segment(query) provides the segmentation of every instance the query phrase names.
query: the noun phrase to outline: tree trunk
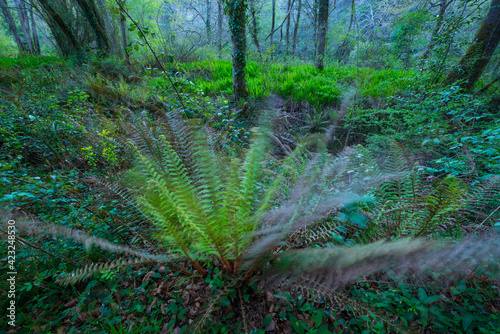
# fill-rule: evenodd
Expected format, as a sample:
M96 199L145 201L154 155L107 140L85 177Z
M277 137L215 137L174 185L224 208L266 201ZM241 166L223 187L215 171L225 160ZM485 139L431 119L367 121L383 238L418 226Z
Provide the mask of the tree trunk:
M25 45L20 36L9 8L6 2L6 0L0 0L0 5L2 12L4 18L8 25L10 32L11 32L18 47L19 52L26 52L28 51Z
M40 54L41 52L40 44L39 40L38 35L36 24L33 12L33 7L34 6L30 5L30 9L29 11L31 22L32 39L33 45L33 49L36 54Z
M329 6L329 0L318 0L318 36L315 67L320 71L324 69L324 60L326 45L326 37L328 28Z
M470 92L476 82L480 77L484 69L487 65L497 46L500 41L500 0L492 0L490 9L467 51L445 80L445 84L452 84L461 79L464 79L460 86Z
M254 43L256 47L260 58L262 59L262 55L260 45L258 38L258 23L256 15L255 3L255 0L249 0L251 17L252 24L251 29L252 38Z
M56 41L61 51L65 57L75 56L79 62L83 61L83 50L76 38L73 32L65 22L61 16L57 13L48 0L38 0L43 10L47 16L47 22Z
M431 37L428 45L426 49L422 55L422 59L426 59L427 58L435 43L444 21L444 18L447 7L454 1L452 0L441 0L440 7L438 15L438 18L436 22L436 25L431 35Z
M291 7L292 5L291 0L288 0L287 3L287 14L288 12L286 27L286 54L290 53L289 52L290 36L290 30L291 12Z
M348 54L350 54L351 44L349 41L350 34L355 20L355 0L351 0L351 14L349 27L346 35L343 41L339 47L337 52L339 56L338 62L341 63Z
M120 10L120 23L122 38L123 45L125 56L126 65L131 66L129 53L127 49L128 47L127 35L126 30L126 19L125 15L122 10L121 12ZM122 0L120 8L126 9L126 0Z
M97 42L98 52L98 56L101 57L109 56L110 52L110 43L107 34L105 30L104 23L99 14L95 5L94 0L76 0L86 19L94 32Z
M302 0L298 0L297 16L296 19L293 36L293 54L296 55L297 43L297 38L299 25L301 12L302 4Z
M233 99L237 101L248 96L248 92L246 84L245 72L246 60L246 11L245 0L229 0L229 26L231 34L232 46L232 72L233 86Z
M212 37L211 26L211 0L206 0L206 23L205 21L207 38L209 44L211 44Z
M222 56L222 44L223 24L223 13L224 15L222 0L218 0L218 27L217 44L219 56L219 60Z
M15 0L15 4L17 8L18 16L26 47L27 51L31 54L33 54L33 45L31 39L31 33L29 23L29 19L27 9L24 0Z
M314 0L313 5L313 20L314 18L313 25L313 36L314 46L313 57L315 60L317 56L318 44L318 10L319 2L318 0Z
M276 13L275 8L276 10L276 0L272 0L272 19L271 26L270 43L271 47L273 44L273 38L275 27L275 23Z

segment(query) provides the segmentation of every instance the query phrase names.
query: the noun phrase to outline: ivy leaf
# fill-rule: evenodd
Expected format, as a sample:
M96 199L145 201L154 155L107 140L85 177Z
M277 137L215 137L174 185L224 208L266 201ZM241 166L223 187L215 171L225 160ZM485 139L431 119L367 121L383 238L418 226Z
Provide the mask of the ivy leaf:
M231 305L231 301L226 297L227 298L222 299L219 304L221 306L226 307Z

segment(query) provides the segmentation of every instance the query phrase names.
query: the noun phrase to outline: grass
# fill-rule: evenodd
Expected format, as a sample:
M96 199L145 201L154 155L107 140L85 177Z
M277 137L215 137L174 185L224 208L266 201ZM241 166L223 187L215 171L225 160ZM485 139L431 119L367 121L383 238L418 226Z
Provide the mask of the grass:
M263 64L250 61L247 65L247 82L250 95L257 98L267 96L273 93L302 102L307 102L314 106L338 105L343 92L352 85L358 86L360 97L384 99L395 94L399 91L409 89L421 74L416 72L390 69L376 70L368 68L360 68L340 66L330 66L319 72L313 65L299 65L289 66L285 64ZM212 95L221 93L232 94L232 62L220 60L209 60L205 61L182 64L179 69L187 73L189 80L202 89L204 93Z
M17 69L32 68L36 68L41 66L45 64L49 65L57 62L61 62L61 59L54 57L28 57L20 58L0 57L0 69L5 68L11 68L13 67Z

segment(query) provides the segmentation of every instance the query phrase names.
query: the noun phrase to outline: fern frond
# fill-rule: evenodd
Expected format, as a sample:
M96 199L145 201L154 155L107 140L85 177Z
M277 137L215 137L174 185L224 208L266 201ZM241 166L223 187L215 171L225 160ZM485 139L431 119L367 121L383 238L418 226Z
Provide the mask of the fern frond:
M320 222L304 227L300 228L294 232L288 235L286 241L286 249L292 249L303 248L315 245L320 244L330 243L339 237L338 227L340 226L338 222L323 221L325 222L320 221ZM337 212L333 209L330 215L334 216Z
M461 225L466 226L473 224L478 228L486 224L487 226L497 221L500 221L500 210L497 209L500 207L500 176L491 176L485 179L476 181L469 191L466 205L462 208L457 216L457 220Z
M354 191L360 186L355 183L348 173L352 164L351 156L357 151L348 148L345 152L333 158L323 150L313 155L304 165L300 166L298 176L292 189L289 193L287 200L276 209L266 212L260 218L262 227L256 232L260 238L248 248L247 259L250 264L254 261L259 262L260 258L282 243L288 234L292 236L299 231L306 231L311 225L316 223L338 211L343 207L358 203L364 199ZM321 143L317 146L321 148Z
M458 212L466 203L467 190L465 184L456 178L451 176L448 176L436 186L433 192L426 196L423 204L424 208L424 212L421 216L422 219L414 236L418 237L419 236L432 233L436 229L437 224L445 222L452 214Z
M145 260L168 263L173 261L173 257L166 255L153 255L140 250L133 249L129 247L115 244L104 239L88 235L83 232L70 229L62 226L51 224L30 223L21 220L16 222L16 226L21 231L28 233L44 234L58 236L62 236L84 245L88 249L94 246L96 246L102 249L113 253L124 254L141 258Z
M430 269L439 271L445 268L450 268L456 271L473 269L482 264L488 264L492 261L499 261L500 257L499 240L495 236L479 240L467 240L456 243L442 243L427 241L419 239L406 239L390 242L378 242L367 245L348 247L338 247L312 248L287 251L276 255L274 264L268 273L269 282L273 284L300 282L309 281L313 287L317 284L334 290L359 277L383 270L388 267L402 275L411 267L423 271Z
M57 278L56 282L65 286L69 285L73 285L77 283L85 280L97 273L110 270L115 270L121 267L125 266L129 266L140 264L144 264L149 262L152 260L128 259L119 259L111 261L104 263L93 263L82 268L80 268L72 272L62 274Z

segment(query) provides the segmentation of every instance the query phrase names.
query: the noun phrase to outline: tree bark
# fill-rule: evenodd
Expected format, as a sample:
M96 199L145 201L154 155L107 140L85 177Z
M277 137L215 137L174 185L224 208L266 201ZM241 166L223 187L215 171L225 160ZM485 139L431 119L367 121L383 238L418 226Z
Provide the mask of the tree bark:
M291 12L291 8L292 4L291 0L288 0L287 3L287 14L288 12L286 27L286 54L290 53L289 52L290 36L290 30Z
M318 46L318 5L319 1L318 0L314 0L312 8L313 14L313 36L314 46L313 57L316 61Z
M260 58L262 58L262 55L260 45L258 38L258 23L256 13L255 4L255 0L249 0L250 7L251 19L252 24L251 29L252 38L255 45Z
M223 24L223 14L224 16L222 0L218 0L218 25L217 44L219 56L219 60L222 56L222 44Z
M29 21L28 12L24 0L15 0L15 4L17 8L18 16L26 47L27 51L31 54L33 54L34 53L32 41Z
M272 0L272 18L271 27L270 42L271 47L273 44L273 37L275 28L276 8L276 0Z
M38 0L41 6L47 17L47 22L56 41L64 57L76 56L78 61L83 61L83 50L75 36L73 32L65 22L61 16L57 13L48 0Z
M490 8L488 13L465 54L458 63L445 80L445 84L452 84L461 79L465 80L459 85L466 90L471 91L474 85L483 72L500 41L500 0L492 0Z
M302 4L302 0L298 0L297 16L296 19L293 36L293 54L296 55L297 43L297 38L299 25L301 12Z
M349 39L352 28L354 24L355 18L355 0L351 0L351 14L349 27L346 35L343 41L339 47L338 46L338 51L339 57L338 62L341 63L344 59L350 52L350 46Z
M207 38L209 44L211 44L212 37L211 26L211 0L206 0L206 23L205 21Z
M329 6L329 0L318 0L318 37L315 66L320 71L324 69L324 60L326 45L326 37L328 28Z
M124 50L125 56L126 65L129 66L131 65L130 60L130 56L128 50L127 51L128 45L126 29L126 19L125 15L121 10L120 12L120 24L122 37L122 41ZM126 8L126 0L122 0L121 3L121 8Z
M19 52L26 52L28 51L25 45L20 36L18 31L11 13L6 2L6 0L0 0L0 7L2 11L3 16L8 25L10 32L11 32L18 47Z
M36 54L40 54L41 52L40 43L39 41L37 29L35 19L33 12L33 7L34 6L30 5L30 9L29 11L31 22L32 39L33 45L33 49Z
M110 52L110 43L107 34L105 30L104 23L99 14L95 5L94 0L76 0L86 19L94 32L96 38L98 50L98 56L101 57L109 56Z
M231 34L232 46L232 59L233 99L236 100L247 98L248 94L245 75L246 59L246 5L245 0L229 0L229 26Z

